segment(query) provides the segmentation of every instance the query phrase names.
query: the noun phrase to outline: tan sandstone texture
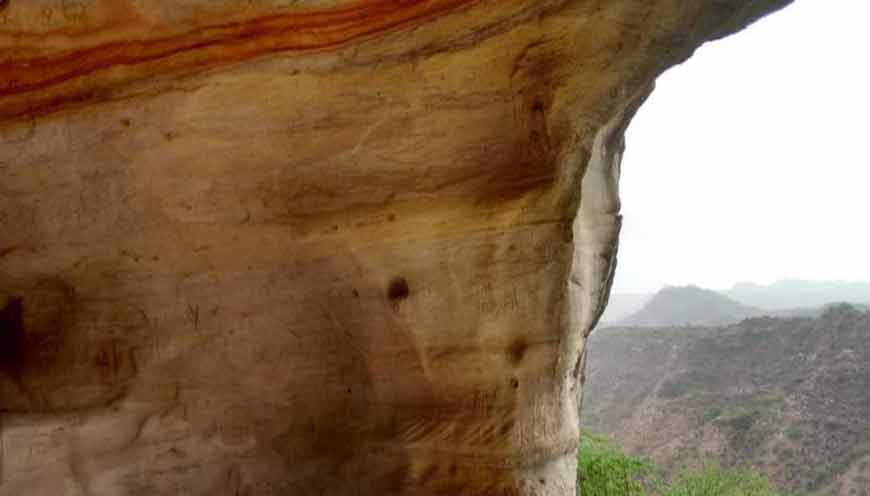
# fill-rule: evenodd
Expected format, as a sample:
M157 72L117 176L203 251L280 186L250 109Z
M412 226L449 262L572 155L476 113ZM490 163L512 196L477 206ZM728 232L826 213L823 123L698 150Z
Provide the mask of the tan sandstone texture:
M584 338L607 300L619 227L617 182L624 127L660 71L684 59L703 41L731 33L788 0L0 0L0 495L573 495Z

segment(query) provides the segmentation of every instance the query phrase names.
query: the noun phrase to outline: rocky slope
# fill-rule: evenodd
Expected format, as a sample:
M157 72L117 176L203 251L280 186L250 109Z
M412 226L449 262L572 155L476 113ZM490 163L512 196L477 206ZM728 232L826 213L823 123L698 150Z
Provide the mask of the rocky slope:
M674 468L707 457L729 465L747 463L771 475L790 494L827 494L845 496L867 496L870 489L870 313L847 305L833 307L817 318L755 318L724 328L609 329L597 331L591 339L583 420L584 428L610 434L633 452L648 455L666 467Z
M624 129L660 71L687 58L700 43L733 32L788 0L303 0L0 0L0 382L2 495L275 494L405 494L572 495L584 335L593 327L609 291L619 227L617 181Z

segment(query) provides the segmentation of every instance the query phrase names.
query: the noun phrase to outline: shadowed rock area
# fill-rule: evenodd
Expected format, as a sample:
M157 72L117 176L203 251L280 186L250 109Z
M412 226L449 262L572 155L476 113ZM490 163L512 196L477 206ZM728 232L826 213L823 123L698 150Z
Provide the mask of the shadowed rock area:
M307 1L261 0L0 0L0 495L62 495L326 495L438 494L572 495L585 336L594 325L610 291L619 227L617 184L624 128L662 70L683 60L702 42L733 32L788 0L429 0Z

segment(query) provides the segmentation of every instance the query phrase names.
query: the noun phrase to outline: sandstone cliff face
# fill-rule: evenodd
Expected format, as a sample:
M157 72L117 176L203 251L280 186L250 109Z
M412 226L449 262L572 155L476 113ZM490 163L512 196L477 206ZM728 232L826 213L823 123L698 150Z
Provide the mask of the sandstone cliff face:
M607 299L619 228L617 182L623 129L659 71L685 58L704 40L731 32L788 0L419 0L234 0L0 0L0 383L2 495L272 494L445 494L572 495L584 337Z

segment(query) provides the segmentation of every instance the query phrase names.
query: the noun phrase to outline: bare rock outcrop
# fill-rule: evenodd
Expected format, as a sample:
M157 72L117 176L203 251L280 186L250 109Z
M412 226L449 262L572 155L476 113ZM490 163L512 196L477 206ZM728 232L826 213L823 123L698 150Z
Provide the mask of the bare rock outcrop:
M788 0L0 0L0 467L0 495L383 495L387 494L572 495L584 335L594 324L609 292L619 228L617 184L623 130L659 72L684 59L702 42L734 31Z

